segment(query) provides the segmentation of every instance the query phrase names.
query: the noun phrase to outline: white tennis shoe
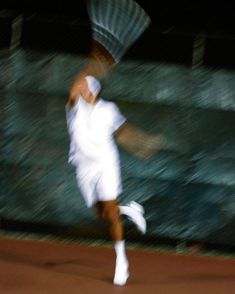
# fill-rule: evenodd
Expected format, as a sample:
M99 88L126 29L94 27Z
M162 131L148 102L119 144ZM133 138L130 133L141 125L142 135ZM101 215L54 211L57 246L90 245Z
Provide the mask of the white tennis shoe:
M147 226L146 221L144 217L144 213L145 213L143 206L134 201L131 201L127 206L131 209L131 213L128 214L128 218L136 225L139 231L143 234L147 233L146 232Z
M117 258L116 262L115 271L114 280L113 278L113 283L114 285L123 286L125 285L129 276L129 271L128 269L129 265L127 260L120 260L120 262Z

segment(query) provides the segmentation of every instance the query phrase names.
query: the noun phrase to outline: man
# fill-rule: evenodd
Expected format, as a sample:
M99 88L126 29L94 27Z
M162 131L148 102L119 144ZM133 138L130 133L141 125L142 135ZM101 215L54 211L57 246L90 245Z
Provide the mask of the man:
M123 235L123 227L120 214L128 216L142 233L146 233L146 222L144 218L144 210L141 205L133 201L128 205L124 206L120 206L117 198L122 191L119 157L115 139L124 145L128 137L135 134L136 129L128 124L115 103L110 101L105 101L99 96L101 89L101 83L93 76L87 76L80 81L79 95L71 95L66 106L66 111L68 130L70 137L70 145L69 160L76 168L76 176L80 190L85 200L88 207L96 206L97 211L99 216L107 222L109 226L110 235L113 241L116 254L116 263L113 283L121 286L125 285L129 275L128 268L128 261L125 250L125 243ZM160 140L151 141L152 137L145 135L145 143L153 145ZM153 150L147 147L148 152ZM139 153L140 156L146 153ZM133 146L128 149L132 150ZM140 132L137 134L144 134Z

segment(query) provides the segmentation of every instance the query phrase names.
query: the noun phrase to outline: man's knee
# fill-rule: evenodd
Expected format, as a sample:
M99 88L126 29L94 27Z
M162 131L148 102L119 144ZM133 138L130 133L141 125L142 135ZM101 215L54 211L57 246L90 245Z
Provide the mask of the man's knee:
M107 203L107 205L104 205L103 210L103 216L106 221L111 222L115 222L119 221L120 216L119 207L116 202L112 203Z

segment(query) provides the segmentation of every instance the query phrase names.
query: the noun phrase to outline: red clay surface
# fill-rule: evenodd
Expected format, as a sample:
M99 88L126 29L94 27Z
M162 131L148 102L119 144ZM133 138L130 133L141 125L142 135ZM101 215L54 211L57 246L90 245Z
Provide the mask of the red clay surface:
M112 248L89 247L89 246L73 244L65 244L45 241L17 240L5 238L0 238L0 294L16 293L19 294L23 293L36 294L51 294L56 293L75 294L106 294L119 293L128 294L132 293L137 294L225 294L235 294L235 260L228 260L220 258L175 255L166 253L150 252L139 249L133 250L134 249L127 250L130 264L130 277L127 285L123 287L113 286L112 281L114 269L115 256Z

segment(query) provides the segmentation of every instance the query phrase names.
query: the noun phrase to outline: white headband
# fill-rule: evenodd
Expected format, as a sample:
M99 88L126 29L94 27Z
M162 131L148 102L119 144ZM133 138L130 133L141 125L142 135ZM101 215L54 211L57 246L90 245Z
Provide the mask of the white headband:
M100 92L101 88L101 84L95 77L91 76L86 76L85 78L87 82L88 86L89 89L91 93L95 96Z

